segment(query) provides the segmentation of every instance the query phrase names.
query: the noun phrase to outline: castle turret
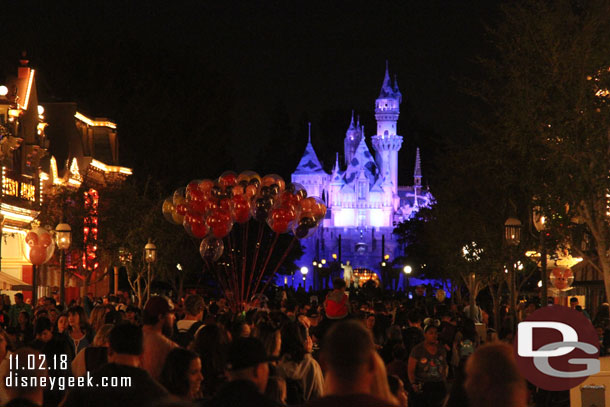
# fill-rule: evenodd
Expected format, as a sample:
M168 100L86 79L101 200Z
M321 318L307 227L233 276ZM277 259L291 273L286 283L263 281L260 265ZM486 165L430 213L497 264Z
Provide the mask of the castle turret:
M386 71L380 94L375 103L375 115L377 122L377 135L373 136L372 140L381 174L389 173L392 183L393 194L397 195L398 179L398 152L401 147L403 139L402 136L397 135L397 122L400 112L399 108L402 101L402 96L398 88L396 78L393 85L390 76L387 60L386 63Z
M351 121L345 136L344 143L344 151L345 165L348 166L350 162L353 157L362 137L359 124L359 117L357 125L354 122L354 111L352 111Z
M311 123L308 123L309 127L308 142L306 146L304 154L299 163L295 171L292 175L292 182L299 183L303 185L307 191L308 195L322 197L326 191L324 190L325 186L328 181L328 175L324 170L311 143Z

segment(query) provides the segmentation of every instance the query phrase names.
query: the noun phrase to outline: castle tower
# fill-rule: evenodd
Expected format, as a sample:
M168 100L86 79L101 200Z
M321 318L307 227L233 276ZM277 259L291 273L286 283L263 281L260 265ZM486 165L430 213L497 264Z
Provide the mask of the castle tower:
M383 174L389 173L392 183L392 190L394 195L397 195L398 179L398 152L401 147L403 138L397 134L397 122L400 112L399 107L402 101L402 96L398 88L396 78L393 85L390 78L387 60L384 80L381 89L380 94L375 103L375 115L377 122L377 134L372 137L373 146L376 152L377 162L380 168L380 173Z
M311 143L311 123L309 123L309 129L308 142L306 146L305 151L295 171L292 175L292 182L299 183L304 186L307 191L308 195L312 196L323 197L327 191L325 190L328 180L328 175L324 170Z
M354 155L362 137L359 124L359 117L358 119L358 123L354 124L354 111L352 111L351 121L345 136L344 143L344 151L345 165L348 166Z

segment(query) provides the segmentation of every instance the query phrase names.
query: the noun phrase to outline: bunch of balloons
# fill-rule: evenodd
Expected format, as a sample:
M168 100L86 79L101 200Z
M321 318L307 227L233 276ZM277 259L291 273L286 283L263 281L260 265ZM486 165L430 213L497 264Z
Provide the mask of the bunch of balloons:
M26 251L27 256L33 265L41 265L49 261L53 255L55 247L53 237L49 231L41 227L36 227L26 234L25 238L25 242L29 248L29 252Z
M298 184L286 184L280 175L271 174L262 177L254 171L245 171L239 174L232 171L226 171L216 180L205 179L191 181L186 187L177 189L172 196L165 199L162 208L163 215L171 223L182 226L189 235L202 240L200 247L200 256L213 261L218 260L224 251L223 239L232 231L234 223L245 224L252 218L260 222L264 222L277 234L292 232L297 239L302 239L311 235L325 217L327 208L323 201L316 197L308 197L305 188Z

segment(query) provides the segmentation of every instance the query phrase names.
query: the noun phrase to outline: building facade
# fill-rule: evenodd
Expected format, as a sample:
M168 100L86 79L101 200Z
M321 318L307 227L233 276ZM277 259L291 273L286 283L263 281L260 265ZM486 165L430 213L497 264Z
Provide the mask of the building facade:
M0 289L4 294L22 290L27 299L32 295L32 267L27 257L28 248L23 239L52 197L62 189L81 190L85 196L85 204L90 212L83 225L71 225L72 229L82 228L86 239L84 253L68 251L66 264L70 275L66 280L66 300L81 295L79 288L82 284L78 277L84 269L92 272L92 282L99 282L91 288L98 295L108 293L107 266L99 260L96 241L97 229L97 208L103 189L121 182L131 174L131 169L119 166L117 125L106 119L93 119L77 111L75 103L44 103L39 101L36 83L36 71L29 66L29 62L24 55L17 70L17 75L6 78L0 84L0 159L2 183L0 194L0 221L2 238L0 244ZM57 292L60 280L58 254L47 263L37 268L38 296L51 295ZM54 230L56 225L40 225Z
M315 152L310 135L304 154L291 178L292 182L302 184L310 196L320 196L327 204L328 210L326 218L316 234L302 241L306 252L301 261L305 267L326 273L332 264L336 274L338 263L349 260L357 271L375 279L388 280L383 263L389 266L401 253L392 231L397 224L410 218L421 208L430 206L434 200L428 189L422 185L420 152L417 148L415 166L413 174L413 186L398 186L398 154L404 138L398 134L397 124L402 98L396 79L392 82L387 64L385 74L379 97L375 100L376 134L370 137L373 153L367 144L364 126L354 119L353 112L344 140L344 162L340 164L338 152L331 174L325 171ZM316 281L316 273L309 273L306 284L311 285Z

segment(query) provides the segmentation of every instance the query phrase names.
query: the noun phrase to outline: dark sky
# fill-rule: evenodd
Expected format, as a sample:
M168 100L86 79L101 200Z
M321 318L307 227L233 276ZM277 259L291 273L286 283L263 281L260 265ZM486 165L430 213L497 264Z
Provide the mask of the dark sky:
M341 148L352 108L361 114L367 136L374 135L373 104L382 82L385 60L389 60L391 73L396 73L403 98L398 132L406 138L400 155L403 182L410 182L415 146L421 146L425 165L434 157L440 136L457 140L468 136L471 101L459 92L461 78L478 75L474 59L486 49L483 23L490 23L497 11L497 0L348 1L195 1L147 2L125 1L31 2L4 1L1 19L5 38L0 56L0 78L15 71L19 52L27 49L32 66L39 70L39 90L42 100L77 101L80 110L92 116L106 116L118 122L124 163L141 171L155 171L140 157L150 144L179 143L186 137L202 139L188 142L202 146L199 160L215 160L215 153L206 154L205 144L229 139L229 155L237 170L265 160L266 143L273 138L279 109L289 116L285 137L295 149L287 152L284 172L295 167L306 142L306 120L312 120L314 146L327 167L334 161L334 150ZM174 135L169 124L161 134L161 124L147 126L155 117L190 103L206 106L185 111L185 116L201 116L202 129L192 134L178 126ZM200 178L217 174L195 174L196 168L183 170L178 178L191 176ZM160 121L182 120L175 113ZM193 151L190 143L183 149Z

